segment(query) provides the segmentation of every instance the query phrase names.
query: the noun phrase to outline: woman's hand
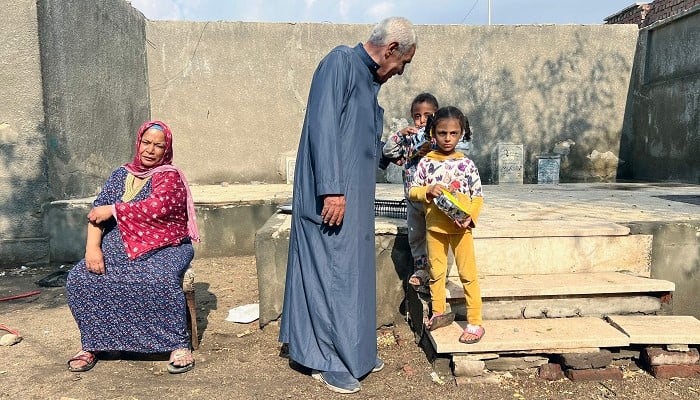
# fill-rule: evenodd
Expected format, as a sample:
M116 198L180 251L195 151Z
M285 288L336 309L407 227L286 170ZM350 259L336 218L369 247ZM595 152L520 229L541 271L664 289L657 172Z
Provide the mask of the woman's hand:
M93 207L88 214L88 220L94 224L99 224L112 218L112 205L105 205L101 206Z
M104 274L105 272L104 258L102 250L99 246L87 246L85 256L86 267L88 271L97 274Z
M426 196L427 200L431 201L433 199L441 195L442 193L443 186L439 184L429 185L426 192Z
M341 224L344 216L345 206L346 204L344 195L326 195L324 198L324 205L321 212L321 216L323 223L332 226Z

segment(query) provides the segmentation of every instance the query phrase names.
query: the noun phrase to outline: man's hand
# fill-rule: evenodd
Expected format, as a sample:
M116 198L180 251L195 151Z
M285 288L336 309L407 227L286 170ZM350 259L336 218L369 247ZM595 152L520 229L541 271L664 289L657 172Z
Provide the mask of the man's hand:
M332 226L341 224L344 216L346 203L344 195L326 195L324 198L324 205L321 212L321 216L323 223Z

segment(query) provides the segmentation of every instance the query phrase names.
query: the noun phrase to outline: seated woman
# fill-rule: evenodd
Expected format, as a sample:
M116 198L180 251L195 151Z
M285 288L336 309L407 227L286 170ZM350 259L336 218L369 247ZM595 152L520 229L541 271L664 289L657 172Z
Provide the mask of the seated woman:
M192 198L184 174L172 164L173 152L171 131L164 122L150 121L143 124L138 131L134 160L116 169L108 179L88 215L89 219L85 257L69 273L66 286L68 304L80 330L82 349L68 363L69 370L75 372L88 371L96 364L98 352L115 351L146 353L171 352L168 368L169 373L181 373L193 369L195 361L189 347L186 317L186 306L181 284L182 277L194 255L192 240L199 241Z

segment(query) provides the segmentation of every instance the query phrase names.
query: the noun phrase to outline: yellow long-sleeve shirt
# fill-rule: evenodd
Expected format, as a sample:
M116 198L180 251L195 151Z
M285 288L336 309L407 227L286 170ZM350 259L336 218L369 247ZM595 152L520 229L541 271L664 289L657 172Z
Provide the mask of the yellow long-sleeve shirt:
M436 232L445 233L460 233L475 227L483 204L483 192L478 170L474 162L459 152L454 152L448 156L436 151L431 151L419 163L410 188L409 195L410 200L426 202L426 229ZM432 201L427 198L427 187L438 184L450 189L471 217L472 221L469 228L459 228L455 222L437 207Z

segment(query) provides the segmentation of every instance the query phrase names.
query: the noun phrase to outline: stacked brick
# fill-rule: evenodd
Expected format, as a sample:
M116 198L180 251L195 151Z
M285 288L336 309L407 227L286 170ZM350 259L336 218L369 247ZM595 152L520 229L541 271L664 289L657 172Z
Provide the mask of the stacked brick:
M640 28L648 26L658 21L681 14L694 7L700 5L700 0L656 0L649 3L637 3L605 19L606 24L637 24Z
M700 356L697 348L690 348L686 347L674 348L666 347L671 350L665 350L658 348L653 348L649 347L644 349L642 353L644 360L648 367L650 373L655 377L660 379L679 378L687 378L700 376Z

